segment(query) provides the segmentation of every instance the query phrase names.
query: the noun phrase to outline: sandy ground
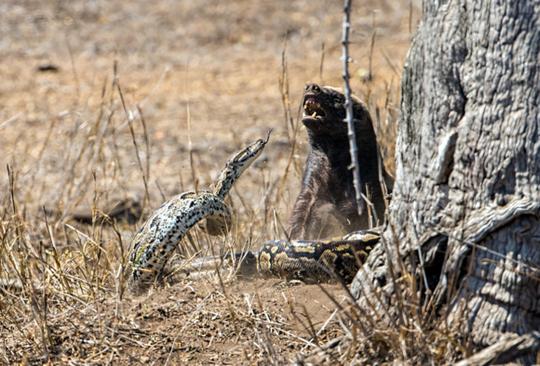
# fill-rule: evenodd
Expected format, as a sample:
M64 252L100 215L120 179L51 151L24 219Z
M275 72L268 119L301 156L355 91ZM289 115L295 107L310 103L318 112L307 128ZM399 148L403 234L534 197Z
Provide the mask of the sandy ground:
M301 92L306 81L341 86L341 1L175 1L171 0L118 2L94 1L6 1L0 2L0 165L4 171L0 175L0 279L15 278L15 267L46 288L1 291L0 362L115 363L192 363L247 364L291 361L317 350L317 346L343 333L335 303L316 285L288 284L278 280L239 281L229 277L221 287L218 280L184 281L137 298L121 291L117 273L137 226L121 226L116 234L111 228L92 227L70 222L61 214L85 207L101 208L108 202L127 196L142 199L146 193L145 216L175 193L209 186L230 154L273 129L272 138L263 156L240 180L231 194L237 224L226 238L209 238L199 231L193 234L199 248L218 251L228 247L256 247L270 238L283 237L283 226L297 194L306 150L306 135L298 119ZM421 12L414 1L372 1L354 2L351 54L352 85L355 93L366 101L374 117L386 164L392 172L400 76L406 53ZM347 308L346 293L339 285L325 285L326 290ZM58 217L45 218L43 206L59 211ZM118 85L126 102L122 106Z

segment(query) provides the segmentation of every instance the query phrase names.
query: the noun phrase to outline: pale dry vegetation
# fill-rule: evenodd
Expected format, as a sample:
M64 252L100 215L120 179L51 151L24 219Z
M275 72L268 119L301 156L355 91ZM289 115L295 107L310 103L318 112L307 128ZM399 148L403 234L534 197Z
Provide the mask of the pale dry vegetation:
M5 1L0 4L0 161L3 172L0 177L0 363L49 361L74 364L137 363L281 363L307 356L318 358L321 346L332 339L372 337L364 342L343 342L325 358L330 362L409 359L413 350L436 335L424 332L422 314L414 302L405 304L404 323L386 328L356 312L345 289L338 285L290 285L277 280L238 281L232 277L182 281L135 298L127 291L121 274L126 263L130 239L137 227L121 224L115 226L83 225L69 220L68 214L78 209L100 210L109 202L133 196L144 202L144 217L175 193L209 186L229 155L273 128L272 139L262 157L240 180L231 193L236 223L226 238L215 238L196 230L185 245L201 251L198 255L222 252L230 248L257 247L267 239L283 237L283 228L298 189L306 147L305 132L297 120L303 83L312 81L341 86L340 52L341 6L334 1L287 1L181 2L165 0L155 2ZM376 124L387 166L392 170L401 68L420 13L409 1L355 2L352 29L352 90L368 103ZM447 352L434 344L416 360L437 359ZM58 70L39 71L49 64Z

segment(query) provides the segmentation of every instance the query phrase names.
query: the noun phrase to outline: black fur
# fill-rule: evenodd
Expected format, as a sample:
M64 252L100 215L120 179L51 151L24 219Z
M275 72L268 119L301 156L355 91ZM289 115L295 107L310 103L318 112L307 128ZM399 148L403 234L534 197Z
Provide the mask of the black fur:
M344 105L345 99L343 94L335 89L314 84L307 84L304 95L304 105L310 105L306 110L308 115L301 120L307 129L310 148L305 167L301 191L296 201L289 223L291 239L319 239L369 227L367 208L362 216L358 215L355 203L355 195L349 150L347 125L344 120L346 114ZM366 108L358 99L353 98L353 111L358 150L358 158L364 195L368 196L375 207L376 216L381 224L384 217L385 201L379 177L378 146L370 115ZM391 185L391 178L382 167L382 177ZM309 116L314 111L322 118L313 118Z

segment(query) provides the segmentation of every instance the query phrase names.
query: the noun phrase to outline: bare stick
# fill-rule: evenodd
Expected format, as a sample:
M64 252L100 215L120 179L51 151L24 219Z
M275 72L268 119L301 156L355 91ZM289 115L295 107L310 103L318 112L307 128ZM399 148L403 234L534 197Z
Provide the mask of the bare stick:
M294 131L294 122L291 111L291 106L289 92L289 81L287 59L287 38L285 38L281 58L281 74L279 78L279 85L280 91L282 98L282 102L284 114L285 129L287 133L287 137L290 145L293 145L291 134L291 131Z
M142 177L145 190L145 202L149 202L149 191L148 186L147 177L144 170L140 154L140 150L136 139L135 132L133 126L133 119L132 114L128 111L120 84L118 78L115 73L114 85L116 85L127 120L129 129L134 147L135 147L135 151L138 165L141 172Z
M319 70L319 76L321 84L325 85L324 84L323 73L324 67L325 49L325 44L326 43L322 42L321 47L321 56Z
M356 202L359 216L361 216L365 209L365 204L362 197L362 183L360 175L358 158L357 155L358 151L353 119L353 112L349 79L348 63L349 61L349 51L348 47L349 43L350 17L350 12L352 0L344 0L344 7L343 31L342 40L343 68L344 87L346 115L346 121L348 128L348 133L350 149L351 161L353 172L353 181L355 190Z

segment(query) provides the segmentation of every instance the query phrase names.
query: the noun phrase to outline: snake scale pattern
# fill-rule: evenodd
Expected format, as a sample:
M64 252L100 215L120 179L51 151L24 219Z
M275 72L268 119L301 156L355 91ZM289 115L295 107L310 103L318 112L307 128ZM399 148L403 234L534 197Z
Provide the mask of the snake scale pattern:
M379 232L371 230L355 232L354 239L327 241L299 240L290 241L280 240L268 241L255 255L257 272L265 276L275 276L307 282L326 282L331 281L337 277L348 283L352 281L360 265L364 262L372 248L379 241Z
M191 228L206 218L206 231L213 236L226 232L231 226L231 210L224 201L232 186L240 176L261 153L268 142L270 132L265 139L260 139L252 143L232 157L226 164L215 183L213 190L205 192L187 192L176 196L166 202L146 221L133 238L131 246L129 283L132 290L138 292L143 291L162 276L166 265L174 249ZM239 272L283 277L311 282L328 281L336 276L346 281L351 281L359 266L379 238L377 231L361 231L348 235L345 239L333 241L306 241L300 240L290 241L274 240L266 243L257 251L234 254L238 258L242 258Z
M186 192L176 196L163 204L142 226L132 240L132 248L130 256L131 269L130 284L132 289L142 291L163 274L164 268L174 249L191 228L206 218L209 233L214 235L228 230L231 222L231 215L230 210L224 200L232 186L243 172L260 155L269 139L270 132L265 140L259 139L239 152L230 159L220 174L212 192Z

